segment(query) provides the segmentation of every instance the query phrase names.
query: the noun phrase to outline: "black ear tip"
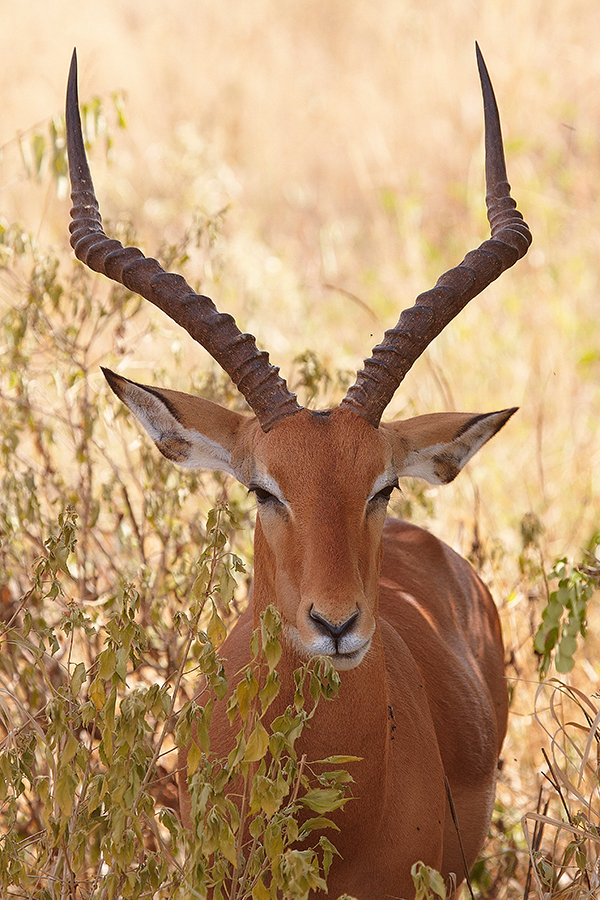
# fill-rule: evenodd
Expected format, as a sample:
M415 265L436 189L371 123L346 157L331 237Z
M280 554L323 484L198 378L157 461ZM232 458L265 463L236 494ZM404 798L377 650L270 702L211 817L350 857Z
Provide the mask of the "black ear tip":
M508 408L509 409L502 410L495 414L500 417L500 424L498 430L504 426L518 410L518 407Z
M109 385L114 392L119 396L119 385L122 380L120 376L119 376L111 370L105 367L101 366L101 370Z

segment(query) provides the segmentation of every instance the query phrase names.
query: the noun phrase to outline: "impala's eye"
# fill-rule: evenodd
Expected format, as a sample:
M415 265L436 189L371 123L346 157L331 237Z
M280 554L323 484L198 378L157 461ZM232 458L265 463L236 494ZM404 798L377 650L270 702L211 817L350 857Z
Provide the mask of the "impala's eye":
M266 504L271 502L279 504L281 502L276 496L260 486L251 484L249 487L249 492L253 493L260 505Z
M398 481L397 481L390 484L383 488L379 491L371 498L370 502L374 502L381 501L387 503L390 499L392 493L395 489L399 489Z

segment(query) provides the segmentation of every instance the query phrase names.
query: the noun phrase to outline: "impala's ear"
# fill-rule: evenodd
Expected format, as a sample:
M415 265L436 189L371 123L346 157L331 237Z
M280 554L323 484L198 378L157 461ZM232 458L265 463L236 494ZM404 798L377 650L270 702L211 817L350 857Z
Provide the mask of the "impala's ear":
M103 367L103 372L111 388L133 413L146 430L164 456L180 465L196 469L208 469L225 471L237 477L231 465L231 453L239 427L248 417L226 409L213 402L180 392L137 384Z
M513 409L478 415L459 413L441 413L426 415L403 421L380 424L380 430L389 440L393 449L393 465L398 476L408 475L422 478L433 484L444 484L452 481L468 461L508 420L517 409Z

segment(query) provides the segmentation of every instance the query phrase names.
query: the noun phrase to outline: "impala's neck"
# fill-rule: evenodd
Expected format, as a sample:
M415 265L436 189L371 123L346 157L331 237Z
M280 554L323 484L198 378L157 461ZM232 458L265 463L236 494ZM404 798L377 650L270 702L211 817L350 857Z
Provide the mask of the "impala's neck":
M363 762L352 764L352 774L360 794L379 798L379 808L383 811L386 792L386 764L392 732L385 660L379 624L377 621L368 651L360 664L352 668L340 671L341 683L337 699L333 702L322 700L310 725L302 735L299 752L305 753L310 762L336 754L359 756ZM286 585L280 584L274 558L258 520L255 537L255 579L253 592L254 628L260 624L260 614L270 603L280 609L286 600L279 595ZM299 652L296 641L288 636L285 625L282 640L282 655L278 668L282 689L274 714L278 714L293 700L294 690L293 672L306 661L306 655Z
M253 624L254 630L260 626L260 616L270 604L280 609L277 599L275 563L274 555L265 539L260 521L257 517L255 529L254 544L254 576L252 592L253 616Z

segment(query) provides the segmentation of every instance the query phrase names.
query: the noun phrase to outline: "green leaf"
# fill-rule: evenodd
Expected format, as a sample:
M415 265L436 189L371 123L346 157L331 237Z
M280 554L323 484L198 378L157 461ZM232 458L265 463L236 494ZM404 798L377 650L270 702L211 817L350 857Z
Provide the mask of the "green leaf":
M252 900L271 900L271 893L264 884L262 875L252 888L252 895L251 893Z
M260 644L260 638L258 630L255 630L252 635L250 643L250 647L251 653L253 659L257 659L261 649Z
M114 675L116 664L116 656L113 650L109 648L107 648L98 655L98 678L104 680L108 680Z
M259 720L247 740L246 750L244 756L245 762L256 762L260 760L266 755L269 745L269 736L265 728Z
M233 598L237 582L230 569L225 568L221 576L219 583L219 593L222 602L225 607L228 608Z
M103 682L97 677L91 684L89 690L89 696L98 711L102 710L106 701L106 691Z
M563 653L562 646L559 646L555 659L555 667L558 673L562 674L566 674L572 671L575 663L573 656L566 655Z
M249 712L251 703L258 693L259 687L256 679L249 670L245 676L238 684L234 697L237 697L238 710L242 720L246 720Z
M196 732L196 739L202 751L206 754L209 752L210 740L209 726L212 709L212 702L210 702L210 706L199 711L199 714L195 720Z
M267 677L265 684L259 693L259 698L261 705L261 710L263 714L280 692L280 683L277 671L271 671Z
M77 778L70 767L64 767L60 771L55 783L54 793L54 797L58 805L63 816L68 817L70 816L75 798L75 790L77 783Z
M235 838L233 833L230 827L227 823L223 823L219 836L219 848L224 857L237 869L237 856Z
M282 652L282 648L280 642L275 639L274 640L268 641L264 647L264 653L269 668L269 672L272 672L278 664L280 660Z
M129 658L128 651L125 647L120 647L117 652L115 662L115 671L121 682L125 682L127 677L128 659Z
M333 788L323 789L316 788L310 790L303 796L299 798L299 802L313 811L322 814L330 812L344 805L347 799L341 796L339 790Z
M270 860L274 860L283 853L284 847L283 839L281 829L279 825L272 821L267 827L264 837L264 846L266 854Z
M300 839L303 840L308 836L308 834L317 829L332 828L337 831L341 829L330 819L323 816L319 816L310 819L302 823L302 826L300 830Z
M576 638L568 634L564 634L560 643L559 651L561 655L568 657L572 657L576 651L577 647L577 643Z
M194 581L191 590L191 597L196 600L198 600L205 596L210 580L210 568L206 563L201 567L200 571Z
M71 761L79 749L80 744L76 737L70 732L66 743L60 755L60 762L62 766L67 766Z
M216 650L223 643L227 635L227 631L225 626L218 614L215 603L211 599L212 611L211 616L207 628L207 635L213 646Z
M327 837L322 834L319 839L319 845L321 846L323 853L323 858L322 862L325 878L327 878L334 856L337 856L341 858L341 855Z
M314 761L319 764L344 765L351 762L361 762L363 758L361 757L345 755L335 755L322 759Z
M191 777L195 772L202 758L202 751L196 742L192 741L188 749L187 758L186 760L188 777Z
M256 774L252 782L250 802L251 806L251 811L255 814L260 811L264 812L267 819L271 819L276 812L280 809L284 799L289 793L289 785L283 773L279 772L275 780L267 777L263 774Z
M231 771L243 760L245 755L246 745L243 733L238 736L235 748L230 753L227 760L228 769Z
M248 829L250 834L253 838L258 839L262 836L266 824L263 815L256 815L250 822Z
M74 697L77 697L83 684L85 683L87 676L85 665L82 661L76 665L76 666L71 677L71 690Z
M440 873L426 865L422 861L418 861L411 867L411 874L415 887L415 900L434 900L434 897L438 897L442 900L446 900L446 890L444 881Z

